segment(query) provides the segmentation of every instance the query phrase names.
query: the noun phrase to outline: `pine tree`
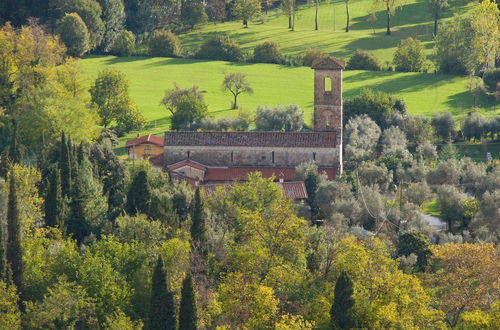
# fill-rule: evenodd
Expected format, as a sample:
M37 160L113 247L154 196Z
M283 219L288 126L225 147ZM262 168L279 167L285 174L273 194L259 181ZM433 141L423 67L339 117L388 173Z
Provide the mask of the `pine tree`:
M61 138L61 142L60 161L59 165L61 178L61 187L62 195L66 197L70 197L71 191L72 175L71 170L72 168L71 163L71 159L69 145L69 141L67 142L64 132L63 131Z
M127 198L126 210L128 214L133 215L138 213L142 213L147 214L149 209L149 203L151 196L148 180L147 173L144 171L139 171L135 176L130 186L128 191Z
M176 330L176 321L174 307L173 294L168 289L166 274L161 256L158 256L157 263L153 273L152 282L151 301L149 315L149 329L153 330L160 329L171 330Z
M57 226L61 229L64 229L64 214L65 209L64 200L62 196L61 189L59 169L57 167L52 169L49 178L47 185L44 203L45 219L45 225L53 227Z
M12 272L12 279L15 286L16 286L22 301L23 291L23 268L22 254L23 256L21 241L21 227L18 202L17 197L17 188L16 186L14 170L11 169L9 184L8 204L7 215L7 247L6 251L7 263ZM24 307L20 301L20 308Z
M193 201L191 213L192 217L191 232L191 236L192 244L196 247L200 248L202 253L206 253L206 246L207 242L204 212L203 204L200 192L200 188L198 187L195 192L195 195Z
M189 273L183 281L181 292L181 298L179 314L179 329L188 330L197 330L197 313L196 300L191 273L190 275Z
M353 293L353 284L346 271L342 271L342 272L337 280L334 291L334 301L330 312L331 318L331 323L334 328L339 327L342 329L348 329L353 328L355 324L354 319L353 308L354 304Z

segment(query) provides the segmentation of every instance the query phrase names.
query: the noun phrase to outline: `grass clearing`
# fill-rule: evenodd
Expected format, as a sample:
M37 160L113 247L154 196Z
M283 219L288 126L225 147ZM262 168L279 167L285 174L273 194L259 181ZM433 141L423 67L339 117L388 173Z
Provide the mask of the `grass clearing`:
M386 19L385 12L380 8L376 11L375 20L371 21L370 13L373 6L373 0L349 0L349 6L351 21L349 33L345 32L346 17L345 2L341 0L334 0L321 3L319 10L319 31L314 31L314 21L315 9L314 5L300 5L296 19L295 31L289 31L288 26L288 17L282 14L280 9L271 10L258 21L250 23L248 28L244 28L241 21L233 21L222 23L203 25L197 30L179 35L184 48L192 52L196 51L204 40L214 35L221 33L226 34L238 42L244 51L251 54L255 45L266 40L271 40L277 42L285 54L294 55L301 55L309 48L319 48L337 57L348 59L357 48L373 52L382 62L391 61L395 50L400 41L408 37L416 38L423 42L426 54L430 56L432 52L433 43L433 20L428 8L428 1L422 0L408 0L405 5L398 9L392 19L391 29L392 33L391 37L386 35ZM462 14L470 11L474 4L459 1L451 4L451 8L446 11L440 22L444 22L455 14Z
M313 106L313 70L306 67L291 67L269 64L231 63L231 62L139 57L120 58L112 56L93 56L79 61L89 86L101 70L107 67L115 68L125 73L130 83L130 94L149 122L147 127L141 133L162 133L169 128L169 113L160 105L165 89L171 88L175 82L183 88L198 84L205 93L205 99L211 115L215 117L234 116L238 115L238 110L230 110L231 95L221 89L224 73L238 71L246 73L249 81L254 90L253 96L244 94L239 97L239 103L242 109L254 112L258 105L298 104L304 111L307 123L311 123ZM359 71L344 71L344 98L356 96L364 87L383 91L403 98L412 114L432 115L435 111L449 110L458 117L464 116L472 107L472 97L466 89L466 77L435 74ZM482 96L478 102L482 112L488 115L500 115L500 108L493 97Z

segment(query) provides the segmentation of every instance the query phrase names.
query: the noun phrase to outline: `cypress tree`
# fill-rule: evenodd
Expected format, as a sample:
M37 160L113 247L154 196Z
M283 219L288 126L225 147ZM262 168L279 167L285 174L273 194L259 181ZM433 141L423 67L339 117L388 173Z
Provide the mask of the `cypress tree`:
M342 272L337 280L334 291L334 301L330 312L331 318L331 323L334 328L339 327L342 329L348 329L353 328L355 324L354 319L353 308L354 304L353 293L353 284L346 271L342 271Z
M5 242L4 230L3 217L0 217L0 281L4 281L7 282L6 275L6 267L5 250L5 246L4 242Z
M144 171L140 171L135 175L131 184L128 191L127 198L126 210L128 214L133 215L138 213L142 213L147 214L149 209L149 203L151 196L148 180L147 173Z
M206 241L207 243L206 232L204 210L200 192L200 188L198 187L195 192L191 211L192 215L192 222L190 230L191 232L191 239L194 246L200 248L202 252L206 253Z
M72 175L71 170L72 169L71 162L70 151L68 143L65 136L63 131L61 138L61 142L60 161L59 165L61 177L61 189L62 195L66 197L70 197L72 179Z
M86 202L86 198L82 180L84 179L83 175L77 175L80 173L76 173L72 188L71 195L71 200L69 204L70 212L70 216L66 225L68 233L72 235L79 245L82 243L84 238L90 234L90 228L86 218L87 211L85 208Z
M17 197L17 189L15 179L14 170L12 169L10 174L9 187L7 218L7 250L6 248L7 263L12 272L12 279L14 284L17 288L21 300L20 303L20 308L23 308L22 302L23 290L23 269L21 237L21 227L18 202Z
M159 256L153 273L152 282L151 301L149 315L149 329L154 330L158 329L171 330L176 330L176 320L175 316L173 294L168 290L166 274L161 256Z
M12 123L13 127L13 131L11 136L10 143L8 149L7 157L8 159L11 164L19 164L21 161L21 156L18 138L17 129L17 124L15 120L13 120Z
M45 197L44 203L45 217L45 224L52 227L57 226L62 229L64 228L63 217L63 198L61 194L60 176L58 168L53 168L48 180Z
M304 182L308 195L307 202L309 205L311 209L311 216L313 220L318 219L319 213L318 207L317 207L315 198L316 194L316 191L319 185L320 181L319 175L314 171L309 171L306 176Z
M181 292L181 298L179 314L179 329L188 330L197 330L197 313L196 300L194 288L191 274L189 273L183 281Z

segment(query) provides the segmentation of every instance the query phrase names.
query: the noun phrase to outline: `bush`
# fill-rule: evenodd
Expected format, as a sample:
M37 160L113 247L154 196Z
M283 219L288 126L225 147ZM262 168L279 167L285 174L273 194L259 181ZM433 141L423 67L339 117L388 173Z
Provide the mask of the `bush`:
M253 61L259 63L280 63L282 58L282 54L279 48L278 44L272 41L266 41L262 43L255 46L254 51Z
M364 70L381 71L381 66L379 60L371 53L364 51L360 50L356 50L349 60L347 64L347 68L351 70Z
M196 58L203 59L219 60L241 62L244 60L243 54L238 44L232 40L227 36L222 35L218 35L211 38L204 43L196 54Z
M497 86L500 82L500 68L495 68L484 72L483 77L483 81L485 86L492 92L496 91L497 87Z
M84 22L81 18L77 13L71 13L65 15L58 25L58 29L62 42L66 45L67 49L67 53L72 56L80 56L84 54L89 50L90 46L90 40L89 33L87 27Z
M419 72L425 70L426 58L423 47L420 41L410 37L401 41L394 55L393 62L396 68L396 71L407 72Z
M135 49L135 36L132 32L128 31L120 31L116 36L112 43L110 47L109 52L110 53L117 56L129 56L133 54Z
M199 129L203 131L244 131L248 130L249 124L247 120L243 118L239 117L233 118L222 118L218 119L210 118L203 118L200 123Z
M167 57L176 57L180 55L181 49L181 44L179 38L175 35L169 31L156 30L150 38L148 44L149 54L150 56Z
M303 127L304 121L303 111L296 105L292 104L285 107L283 106L279 106L273 109L263 106L258 106L255 119L256 130L261 131L301 131Z
M311 66L314 60L324 57L328 56L329 55L325 52L319 49L315 48L308 48L302 59L302 62L304 66Z

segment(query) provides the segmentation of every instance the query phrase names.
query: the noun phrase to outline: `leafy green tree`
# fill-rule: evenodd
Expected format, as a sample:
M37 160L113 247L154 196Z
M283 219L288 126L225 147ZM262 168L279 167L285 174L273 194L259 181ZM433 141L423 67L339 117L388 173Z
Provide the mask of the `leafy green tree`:
M365 70L380 71L382 68L379 59L371 53L367 51L360 50L356 50L353 55L349 59L346 67L350 70Z
M244 58L243 54L238 44L227 36L225 35L217 35L204 42L194 57L201 59L207 59L229 61L238 62L242 62Z
M429 241L427 237L421 233L417 231L408 231L399 235L397 246L397 254L400 256L408 256L411 254L417 255L417 261L415 267L417 271L424 271L428 263L428 260L431 254L431 251L429 247Z
M102 8L102 13L101 18L104 24L104 31L102 45L105 50L109 50L110 46L114 43L115 38L124 30L125 24L125 14L124 5L122 0L97 0Z
M85 54L89 49L89 34L86 26L84 22L77 13L70 13L65 15L58 25L58 31L61 39L68 49L68 54L72 56L81 56Z
M136 111L136 107L129 95L128 82L125 76L122 72L112 69L105 69L99 73L99 75L90 89L91 99L92 104L97 107L98 113L101 119L101 123L106 129L114 120L119 125L132 124L130 128L136 128L141 127L144 121L143 115Z
M171 118L171 129L176 130L181 130L185 129L189 130L197 127L197 124L200 123L203 118L205 118L208 111L205 102L189 95L185 95L180 97L176 106L175 112Z
M444 142L450 139L454 139L456 134L455 126L455 122L453 116L449 111L447 111L440 113L435 113L432 118L431 123L434 128L437 137L441 138Z
M397 71L408 72L419 72L424 70L426 62L426 58L423 47L420 41L416 39L410 37L400 41L400 43L394 55L393 62L395 65Z
M135 36L132 32L123 30L117 33L109 47L109 52L114 55L119 56L126 56L124 57L130 56L134 53L135 49L135 44L136 40Z
M19 310L18 304L19 298L16 291L15 287L11 285L7 285L6 281L0 280L0 329L21 329L21 314Z
M144 171L139 171L134 177L128 191L127 195L127 199L126 210L128 214L133 215L140 213L147 214L149 209L149 205L151 197L151 193L148 180L148 174Z
M158 259L155 268L153 272L151 292L151 298L148 328L152 330L160 329L171 330L176 330L176 322L173 295L169 290L165 271L164 269L162 257L158 255Z
M465 119L462 125L462 132L465 138L470 140L474 139L478 141L485 135L488 129L489 124L488 119L477 112L475 111L469 113L469 115Z
M79 15L89 30L90 38L90 49L94 49L102 44L105 31L105 26L101 17L102 13L102 8L96 0L63 0L60 9L60 14L63 15L66 13L75 13Z
M256 130L263 131L302 131L304 124L304 115L303 110L293 103L287 106L278 106L272 109L266 106L258 106L255 119Z
M179 310L179 329L194 330L198 329L197 314L197 310L196 297L192 277L190 273L188 273L183 281L182 285L181 294L181 298Z
M238 109L237 98L242 93L252 94L253 90L250 85L246 78L246 74L239 72L235 72L231 73L225 74L224 79L222 85L223 90L228 91L233 95L233 100L231 109Z
M23 252L21 232L21 222L19 210L17 191L17 184L15 178L15 174L13 169L11 169L9 180L9 189L7 211L7 236L6 253L7 267L9 267L12 272L12 281L18 290L20 298L19 303L20 308L23 307L22 302L24 290L24 264L22 258Z
M248 21L253 19L259 16L261 12L261 2L256 0L236 0L233 7L232 11L234 17L241 19L245 28L248 28Z
M259 63L275 63L277 64L281 62L283 55L277 43L272 41L265 41L265 42L258 44L254 47L253 61Z
M402 0L375 0L375 5L379 5L383 6L386 12L386 35L391 35L391 19L394 15L397 9L399 9L402 5L403 7L404 1Z
M383 92L375 92L369 89L363 89L359 95L344 101L344 120L347 122L350 118L364 114L365 114L375 121L380 128L387 128L387 120L393 111L401 111L398 108L401 100L392 97L388 94Z
M308 171L305 178L304 182L307 192L308 196L307 201L311 209L311 213L312 219L317 219L319 211L316 201L316 192L320 183L320 177L317 171Z
M206 14L204 8L203 2L199 0L188 0L183 2L181 8L180 18L182 23L192 29L195 25L204 23L208 19Z
M345 156L346 160L356 162L362 160L366 160L373 159L375 155L377 145L381 134L381 130L375 122L371 118L366 115L362 115L360 116L352 117L348 122L344 129L345 143L344 141L345 149Z
M203 202L201 198L200 188L198 187L195 192L193 203L191 209L191 216L192 222L190 232L191 230L191 239L194 247L199 248L202 252L206 253L207 243L207 239L204 209Z
M434 21L434 36L436 36L438 31L438 22L442 15L445 9L449 7L448 0L428 0L428 2L429 10L433 17Z
M288 16L288 28L294 31L295 25L295 19L297 11L297 0L283 0L281 3L282 12L283 14Z
M346 271L342 271L339 277L336 282L335 286L334 295L334 301L332 305L331 312L331 321L333 326L336 327L337 326L342 329L349 329L355 327L355 321L353 307L354 307L353 288L353 283L350 278Z
M148 42L148 51L150 56L159 57L159 56L166 57L175 57L180 56L181 52L181 44L179 39L176 35L169 31L156 30L150 38Z

